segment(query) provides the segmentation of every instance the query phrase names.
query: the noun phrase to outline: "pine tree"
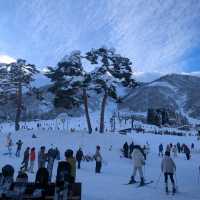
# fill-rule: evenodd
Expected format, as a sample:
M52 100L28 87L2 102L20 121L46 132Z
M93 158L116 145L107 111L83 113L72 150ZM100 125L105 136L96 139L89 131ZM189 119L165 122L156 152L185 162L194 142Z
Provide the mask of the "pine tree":
M105 110L107 99L109 96L117 101L119 101L120 97L120 94L117 94L117 86L121 85L125 87L133 87L136 85L135 81L132 77L132 64L129 59L121 56L122 55L116 54L114 49L108 49L104 47L101 48L97 49L93 49L90 51L86 53L86 58L92 63L90 64L96 65L96 66L95 70L91 72L92 82L94 83L96 92L100 92L103 93L103 97L101 105L100 122L100 127L99 129L100 133L104 133L104 122Z
M36 66L31 64L26 64L26 61L22 59L18 59L17 62L12 63L5 65L3 66L5 67L1 67L1 74L4 78L4 83L0 83L2 86L6 87L7 91L11 93L15 92L16 108L15 126L15 130L18 131L20 129L20 125L19 124L21 115L22 107L22 93L23 87L30 88L30 83L34 80L33 76L37 73L39 72L36 68Z
M84 104L85 112L88 128L88 132L92 134L92 128L90 120L88 108L87 87L89 86L90 80L91 80L89 75L83 70L81 59L82 59L80 51L74 51L68 56L66 56L58 63L57 68L48 67L49 70L46 75L50 78L53 83L53 85L50 89L51 92L55 94L54 105L57 107L63 107L67 109L71 109L75 107L79 107L83 102Z

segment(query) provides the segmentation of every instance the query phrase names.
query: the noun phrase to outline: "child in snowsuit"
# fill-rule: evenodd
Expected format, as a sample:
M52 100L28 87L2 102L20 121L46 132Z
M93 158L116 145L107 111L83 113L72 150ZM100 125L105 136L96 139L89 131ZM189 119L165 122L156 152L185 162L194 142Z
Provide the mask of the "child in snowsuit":
M174 162L170 156L170 152L166 151L165 154L165 155L161 163L161 170L164 174L166 189L166 193L168 193L168 177L169 175L172 185L172 192L174 193L176 192L175 183L173 176L176 170L176 166Z

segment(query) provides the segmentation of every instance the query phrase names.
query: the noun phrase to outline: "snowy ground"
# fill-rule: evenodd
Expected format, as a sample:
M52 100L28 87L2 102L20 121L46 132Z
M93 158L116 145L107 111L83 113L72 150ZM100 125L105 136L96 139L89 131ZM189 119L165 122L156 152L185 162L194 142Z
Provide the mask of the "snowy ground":
M142 134L132 133L128 136L112 133L103 134L95 133L93 135L89 135L84 131L78 131L74 133L58 130L39 130L36 129L27 131L25 130L18 133L12 133L12 137L14 144L19 138L24 142L22 151L22 153L27 146L34 147L38 150L41 145L45 145L48 149L52 143L59 148L61 152L61 159L64 159L64 151L69 148L73 149L75 151L81 146L85 154L94 154L96 145L100 145L104 162L101 174L97 175L94 173L95 163L93 162L83 162L81 170L77 170L77 181L82 182L82 196L83 200L134 200L143 200L156 199L163 200L167 199L186 200L200 200L200 193L198 180L199 176L198 171L198 167L200 164L200 154L194 153L191 161L187 161L184 155L180 155L175 160L177 167L177 177L179 193L173 197L166 196L164 192L164 182L162 177L156 189L155 186L160 174L160 166L161 158L158 157L157 152L159 143L167 144L180 142L188 144L190 146L193 141L195 143L196 149L200 149L200 145L194 136L177 137L179 136L164 136L148 134ZM147 160L145 168L145 176L146 180L154 180L154 183L142 188L137 188L133 185L125 186L124 184L128 182L131 175L133 166L132 161L124 158L120 158L120 149L125 141L131 142L132 140L136 143L141 144L145 144L147 140L150 144L150 153ZM22 157L18 158L14 156L11 157L3 155L7 150L5 146L6 135L8 131L13 129L13 125L6 124L2 130L0 137L0 167L8 163L15 166L15 176L19 170ZM29 173L29 180L34 180L35 175ZM31 137L34 132L39 137L35 139ZM54 174L53 179L55 179L55 173L57 166L54 166ZM111 144L112 146L112 151L108 151ZM16 146L14 146L12 151L16 151Z

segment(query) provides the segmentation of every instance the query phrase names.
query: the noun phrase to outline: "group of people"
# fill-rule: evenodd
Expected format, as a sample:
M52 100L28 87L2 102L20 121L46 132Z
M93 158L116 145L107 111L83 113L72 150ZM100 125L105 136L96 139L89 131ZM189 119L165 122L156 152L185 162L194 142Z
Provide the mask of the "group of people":
M177 154L184 153L186 155L186 159L189 160L190 160L191 156L191 151L193 151L194 151L194 143L191 144L191 150L190 149L188 146L189 145L183 144L182 145L178 142L177 144L173 144L171 143L167 145L165 151L172 153L173 156L176 157L179 155ZM159 143L158 151L158 155L162 157L163 157L164 153L164 147L162 143L160 145Z

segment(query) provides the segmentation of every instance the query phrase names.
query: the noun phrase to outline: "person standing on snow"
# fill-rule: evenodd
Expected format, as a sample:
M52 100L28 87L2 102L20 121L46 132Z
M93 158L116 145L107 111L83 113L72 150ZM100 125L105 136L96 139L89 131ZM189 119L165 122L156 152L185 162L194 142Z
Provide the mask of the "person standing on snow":
M80 169L80 165L83 157L83 152L81 148L80 147L76 154L76 159L78 163L78 169Z
M22 149L22 144L23 144L21 140L18 140L17 144L16 142L17 147L16 154L15 153L16 157L20 157L21 147Z
M159 147L159 155L158 153L159 157L161 157L159 156L163 157L163 149L164 149L162 144L160 144Z
M30 148L28 147L27 147L24 153L24 157L22 163L21 162L22 166L21 169L24 169L22 170L27 171L28 167L29 159L29 152Z
M190 160L190 150L188 146L186 145L184 145L184 152L186 156L186 159L189 160Z
M133 151L132 155L133 163L133 176L132 174L131 179L129 183L132 184L136 183L135 178L137 171L139 171L140 178L141 180L140 184L141 186L145 184L144 181L143 171L142 168L145 164L145 155L142 149L139 145L135 145Z
M172 150L173 156L176 157L177 157L177 146L175 145L173 145Z
M49 182L51 182L53 168L55 159L56 159L56 155L57 153L55 149L54 150L53 145L51 145L51 147L48 151L47 155L48 159L47 168L49 175Z
M177 144L178 153L180 154L181 152L181 146L179 142Z
M100 147L99 144L96 148L96 152L94 156L94 158L96 162L95 172L97 173L101 173L102 161L102 157L100 151Z
M168 177L169 175L172 185L172 192L174 193L176 192L175 183L173 176L176 170L176 166L174 162L170 156L170 152L166 151L165 154L165 155L161 163L161 170L164 174L165 181L166 193L168 193Z
M125 142L124 146L123 144L123 149L124 157L127 158L128 158L129 146L127 142Z
M11 133L8 133L7 137L6 138L6 145L8 149L8 155L11 156L12 154L12 149L13 141L12 143Z
M29 156L30 158L30 164L29 171L32 173L34 173L33 169L34 167L35 159L36 157L35 152L35 148L33 148L35 147L31 148L31 151Z
M39 153L38 151L38 169L41 168L45 168L46 158L47 157L45 151L45 146L42 146L40 149Z

